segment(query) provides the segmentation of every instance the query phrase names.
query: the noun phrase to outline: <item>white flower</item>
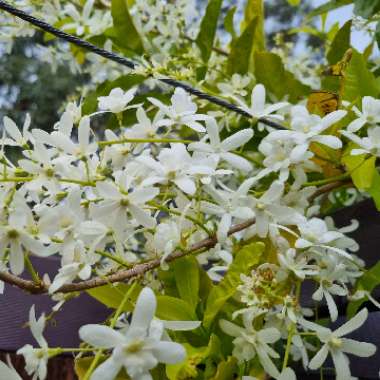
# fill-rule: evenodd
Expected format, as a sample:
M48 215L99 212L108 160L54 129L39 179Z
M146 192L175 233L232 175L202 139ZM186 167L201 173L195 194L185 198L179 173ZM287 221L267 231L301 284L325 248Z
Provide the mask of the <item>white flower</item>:
M348 138L358 145L361 148L352 149L351 155L372 154L376 156L380 157L380 127L374 127L368 129L367 134L368 132L368 137L361 138L354 134L350 132L346 131L341 131L342 135Z
M23 127L22 134L19 129L13 120L6 116L3 118L3 122L5 130L7 134L10 138L6 138L1 141L5 145L14 146L18 146L23 147L28 145L29 141L33 142L33 138L30 132L29 133L29 128L31 123L31 119L29 114L27 114L25 120Z
M318 273L317 270L318 268L314 265L309 265L307 257L305 255L299 254L297 256L297 252L294 248L290 248L283 254L279 253L278 256L279 264L288 271L294 273L299 279L304 280L306 276L316 275Z
M351 374L349 366L349 357L345 354L355 355L361 357L368 357L373 355L376 351L376 346L370 343L360 342L347 338L342 337L361 327L367 318L368 314L367 309L362 309L357 315L334 331L311 322L303 320L302 325L307 328L316 331L318 337L323 344L322 348L318 352L309 363L309 368L314 370L320 368L325 361L330 352L336 371L336 380L346 380L351 378Z
M130 128L125 130L125 136L128 138L156 138L158 128L170 124L167 120L162 120L162 114L159 112L157 112L153 120L154 121L150 120L145 111L142 107L139 107L136 112L136 116L138 122Z
M283 108L289 104L286 102L281 102L270 105L266 105L266 92L265 88L262 84L258 84L252 89L251 100L251 106L249 106L243 101L237 97L233 97L239 104L242 109L246 112L250 114L253 118L258 119L270 116L272 118L280 120L283 120L283 116L279 115L274 115L275 112Z
M281 205L280 201L284 191L284 184L279 181L274 181L266 192L259 198L251 197L250 200L250 205L254 212L256 221L255 225L257 234L261 237L267 236L269 230L270 224L284 224L288 225L303 221L304 219L297 211L289 207Z
M111 216L115 227L118 225L127 226L127 213L131 214L139 224L152 229L156 224L155 220L148 211L144 210L146 202L150 201L158 195L160 189L153 187L135 187L131 192L131 179L126 172L122 172L118 179L116 184L110 181L97 182L96 188L98 193L104 200L93 206L91 210L93 217L100 220L105 217Z
M281 337L280 332L274 328L265 328L258 331L254 329L251 319L244 314L243 313L244 328L223 319L219 322L221 329L227 334L234 337L233 344L234 344L233 355L237 358L239 362L248 361L252 360L257 355L260 362L266 372L271 376L276 378L279 376L279 372L271 358L279 358L278 353L273 350L269 345L278 341Z
M347 130L350 132L355 132L359 130L366 124L375 125L380 122L380 100L374 98L370 96L366 96L362 98L362 112L354 105L353 110L358 118L353 121L348 125Z
M229 96L238 95L243 96L243 97L247 95L247 91L244 89L250 84L251 80L251 79L249 75L242 76L236 73L232 75L230 82L228 82L217 84L217 86L223 96Z
M320 134L343 118L347 113L346 111L340 110L332 112L322 118L317 115L309 114L308 110L303 106L296 106L291 108L291 126L293 133L290 132L289 136L295 140L296 145L291 154L293 160L297 160L304 155L312 142L317 142L327 146L333 149L337 149L342 147L342 142L335 136Z
M151 156L143 155L137 157L136 161L151 169L153 172L142 184L146 186L158 183L164 184L172 181L180 190L187 194L193 195L196 191L196 187L194 179L197 175L201 176L202 175L209 176L215 171L209 166L203 164L199 165L192 158L187 151L185 144L173 143L170 148L163 148L158 156L158 161L154 160Z
M0 258L3 260L6 248L10 247L9 259L10 267L12 272L17 275L21 274L24 269L24 252L30 252L38 256L45 257L52 254L49 248L44 246L42 242L31 235L27 229L27 225L26 214L23 215L24 210L16 210L10 214L7 225L0 225Z
M99 109L103 111L109 111L116 114L120 113L126 110L128 105L134 98L137 88L133 88L125 92L120 88L113 88L108 96L100 97L98 99L99 105Z
M163 339L165 325L168 327L181 328L181 322L169 322L165 323L161 321L153 319L156 309L156 299L153 291L149 288L144 288L138 297L132 319L129 327L120 331L116 331L109 327L102 325L87 325L82 327L79 331L80 338L92 346L107 349L113 349L111 357L99 366L91 376L91 380L95 380L114 379L123 367L132 380L148 380L152 379L149 371L154 368L160 363L173 364L180 363L185 359L186 353L182 345L169 341ZM187 329L196 328L200 324L197 322L185 322Z
M161 110L169 119L169 124L178 126L185 125L197 132L203 132L206 130L203 126L199 121L207 120L208 116L199 114L197 114L197 105L191 100L191 96L187 94L185 90L177 87L171 99L171 104L169 107L158 100L154 98L149 98L149 101Z
M44 313L37 321L36 318L34 304L30 309L29 316L29 323L32 334L35 339L41 348L37 349L28 344L23 347L17 351L17 354L24 356L26 364L25 371L30 375L34 374L33 379L45 380L47 373L47 364L49 357L48 345L45 339L42 334L45 327L46 320Z
M228 231L231 227L233 218L241 219L245 220L254 217L254 212L247 206L248 198L247 194L254 182L254 179L248 179L242 183L236 191L230 191L232 192L217 190L210 186L205 187L205 189L217 203L216 204L206 201L201 201L201 210L207 214L217 216L221 219L218 226L217 235L219 242L224 242L227 237Z
M347 259L352 260L351 255L343 250L337 247L339 240L345 236L341 232L337 231L332 231L328 230L327 224L324 220L314 217L302 223L298 224L298 228L301 235L295 242L295 247L301 249L309 248L314 246L319 247L325 248L334 252L338 254Z
M207 136L199 142L191 143L188 147L189 150L203 153L217 157L218 161L221 159L227 162L232 166L243 171L248 171L252 169L252 165L245 159L231 152L244 145L252 138L254 133L252 129L244 129L228 137L224 141L220 141L219 130L216 120L210 117L206 122ZM203 142L208 138L209 143Z

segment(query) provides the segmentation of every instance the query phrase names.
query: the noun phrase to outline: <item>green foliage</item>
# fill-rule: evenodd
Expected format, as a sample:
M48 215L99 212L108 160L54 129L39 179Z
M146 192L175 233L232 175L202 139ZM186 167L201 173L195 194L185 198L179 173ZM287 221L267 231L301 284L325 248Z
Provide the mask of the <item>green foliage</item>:
M376 171L375 164L376 158L372 156L368 158L368 156L364 154L360 155L351 155L351 150L357 148L354 144L350 143L348 146L346 151L342 158L342 162L346 167L351 176L353 182L356 187L360 190L366 190L371 188L374 176Z
M343 26L337 33L334 38L331 45L327 55L327 59L330 64L334 64L341 60L346 52L350 47L352 20L348 20Z
M156 314L160 319L174 321L178 321L185 320L183 321L192 320L197 320L197 317L191 305L185 301L181 299L173 297L167 296L157 296L157 310Z
M253 18L244 31L236 40L232 42L231 50L228 61L228 70L229 74L237 73L242 74L246 74L249 70L251 59L251 54L253 50L255 33L257 25L257 18Z
M123 300L125 293L129 290L130 286L122 283L115 285L107 285L87 290L87 293L92 297L106 306L113 309L117 309ZM125 311L132 311L134 307L134 302L137 298L141 290L141 286L137 285L133 289L130 300L127 301Z
M211 55L212 50L214 43L215 38L218 24L218 20L220 13L223 0L209 0L207 7L206 12L202 20L199 33L196 39L196 41L201 51L203 62L207 63Z
M114 25L115 32L116 36L115 39L115 43L122 48L126 49L127 51L130 50L138 54L142 54L144 51L143 43L139 34L133 22L133 20L130 14L127 0L112 0L112 14Z
M265 87L279 99L281 99L287 95L289 96L289 100L292 102L298 101L300 97L305 96L310 93L310 88L296 79L293 74L286 70L280 57L274 53L266 52L257 52L255 55L255 75L258 83L262 83Z
M380 211L380 175L378 171L379 170L375 170L373 176L372 184L370 188L367 190L373 199L375 203L376 208Z
M370 96L377 97L380 91L378 82L377 82L373 73L368 69L366 60L364 59L363 55L354 50L353 51L352 57L346 68L345 72L344 85L344 89L342 94L342 98L348 101L355 102L359 99L367 95Z
M296 6L300 4L301 0L288 0L288 3L292 6Z
M242 31L246 28L251 24L254 19L256 19L256 25L254 35L253 47L253 51L260 51L265 50L266 42L265 44L264 21L264 0L247 0L247 1L244 13L244 19L242 23Z
M248 274L251 267L257 264L260 260L265 248L264 244L259 242L260 243L252 243L243 247L236 255L225 276L221 282L212 288L207 300L206 309L204 313L203 324L206 329L210 327L218 313L220 312L226 302L235 294L237 286L240 284L240 274Z
M235 6L234 6L230 8L227 13L224 20L224 27L227 32L231 35L232 39L235 39L236 37L236 33L234 23L234 18L236 11L237 7Z
M194 311L199 301L199 295L200 273L199 265L195 257L184 257L174 262L173 266L175 281L180 297L190 305Z
M354 9L354 13L364 18L369 18L380 10L380 0L355 0L354 3L355 4Z

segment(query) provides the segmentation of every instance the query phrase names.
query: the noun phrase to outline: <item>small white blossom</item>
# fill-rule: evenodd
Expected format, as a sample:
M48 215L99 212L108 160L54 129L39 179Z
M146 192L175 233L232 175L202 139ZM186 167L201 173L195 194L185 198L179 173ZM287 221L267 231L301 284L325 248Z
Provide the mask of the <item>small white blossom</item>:
M134 99L137 88L133 88L125 92L120 88L113 88L108 96L100 97L98 99L99 105L99 109L103 111L109 111L116 114L120 113L128 109L128 104Z

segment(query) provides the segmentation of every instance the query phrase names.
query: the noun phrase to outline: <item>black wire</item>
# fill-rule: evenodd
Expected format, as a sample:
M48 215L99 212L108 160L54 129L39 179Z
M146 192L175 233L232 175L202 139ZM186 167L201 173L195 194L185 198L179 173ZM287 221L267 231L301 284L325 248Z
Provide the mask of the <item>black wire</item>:
M96 46L86 41L65 32L21 10L16 8L5 2L0 0L0 8L9 13L53 35L94 53L107 59L118 63L131 69L136 69L137 64L131 60ZM159 78L158 80L170 86L183 89L187 92L201 99L203 99L227 109L248 118L253 119L250 114L239 107L222 99L203 92L183 82L168 78ZM283 126L273 121L266 118L259 118L258 120L262 123L276 129L285 129Z

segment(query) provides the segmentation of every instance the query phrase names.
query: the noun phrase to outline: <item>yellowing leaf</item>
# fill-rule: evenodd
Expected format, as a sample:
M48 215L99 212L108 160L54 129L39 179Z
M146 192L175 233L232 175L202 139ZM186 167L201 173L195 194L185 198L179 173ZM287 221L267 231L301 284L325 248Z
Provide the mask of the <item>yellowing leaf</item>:
M337 110L339 106L339 95L332 92L320 90L321 91L315 91L310 94L308 98L307 107L310 113L314 113L319 114L323 116L327 114Z

